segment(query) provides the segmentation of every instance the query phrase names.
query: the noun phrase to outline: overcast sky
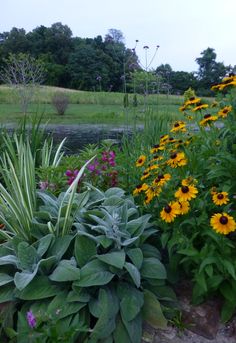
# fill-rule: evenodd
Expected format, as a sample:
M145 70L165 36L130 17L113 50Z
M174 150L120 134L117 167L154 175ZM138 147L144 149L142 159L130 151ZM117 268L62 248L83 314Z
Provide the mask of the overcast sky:
M148 61L150 61L158 44L160 47L151 66L153 68L163 63L169 63L174 70L195 71L199 68L195 61L202 51L208 47L214 48L217 55L217 61L232 65L236 65L236 0L117 0L1 0L0 9L0 32L10 31L12 27L23 28L28 32L40 25L48 27L57 22L68 25L73 32L73 36L86 37L105 36L109 28L121 29L125 37L126 47L133 48L137 38L139 42L136 50L141 62L145 64L143 45L149 46L148 55Z

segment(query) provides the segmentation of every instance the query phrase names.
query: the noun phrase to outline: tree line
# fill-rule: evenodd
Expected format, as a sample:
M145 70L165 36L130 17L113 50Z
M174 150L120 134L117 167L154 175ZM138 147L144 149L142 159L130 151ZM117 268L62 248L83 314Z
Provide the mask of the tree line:
M71 29L67 26L59 22L51 25L51 27L40 26L27 33L23 28L12 28L11 31L0 33L0 69L5 67L9 60L9 55L24 53L36 58L44 67L46 71L45 76L44 83L48 85L77 89L79 90L136 92L140 93L145 92L156 92L178 94L182 94L187 88L192 87L201 95L208 95L210 85L219 82L221 78L227 74L236 70L236 66L226 66L221 62L216 62L216 54L213 48L208 48L201 53L201 57L197 58L196 61L199 67L197 72L173 71L169 64L163 64L152 70L146 71L140 66L135 48L130 49L125 46L123 33L119 30L115 29L110 29L104 38L100 35L93 38L87 38L73 37Z

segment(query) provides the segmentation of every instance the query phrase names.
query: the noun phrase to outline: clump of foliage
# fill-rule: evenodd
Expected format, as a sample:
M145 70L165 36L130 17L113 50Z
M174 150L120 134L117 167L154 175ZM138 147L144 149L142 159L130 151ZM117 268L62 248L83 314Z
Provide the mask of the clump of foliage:
M55 93L52 98L52 104L55 109L56 110L58 115L64 115L67 109L68 109L69 103L69 97L66 93L58 92L59 93Z
M78 183L87 166L91 165L95 159L90 159L80 170L67 190L56 195L47 190L36 190L35 166L29 144L17 141L18 152L10 154L6 152L2 159L3 167L1 171L7 186L1 185L0 214L3 225L0 232L4 240L0 247L1 282L0 287L0 303L11 302L12 306L2 311L1 324L2 335L10 342L24 342L30 340L34 342L102 342L106 341L115 342L124 341L134 343L141 342L142 332L142 323L144 319L156 327L166 328L169 304L175 302L175 295L167 285L167 272L161 260L161 253L152 243L157 237L157 230L149 214L141 215L131 196L126 196L122 189L114 187L103 192L89 183L83 192L77 193ZM49 145L44 150L44 165L57 164L61 159L60 150L56 152L52 160ZM7 320L3 319L8 310ZM104 158L114 158L106 154Z
M47 189L56 194L68 188L72 183L78 174L81 167L90 159L95 156L94 160L89 164L88 164L86 169L78 184L78 191L83 190L83 182L89 182L103 190L113 187L118 186L118 174L115 149L113 147L113 141L108 140L103 142L100 146L94 144L88 145L83 149L82 149L78 155L65 156L61 159L60 164L47 166L45 165L38 168L37 174L40 180L39 185L41 189Z
M177 280L179 275L183 277L191 277L193 284L193 300L195 304L201 302L207 297L220 294L224 300L221 315L225 322L234 314L236 307L235 289L236 285L235 242L236 220L235 216L236 194L235 174L236 170L235 156L235 109L235 92L236 78L233 74L223 79L219 85L213 86L212 90L218 91L217 100L210 105L202 102L200 98L194 96L186 100L180 110L186 116L186 121L180 120L173 123L169 132L164 135L153 145L148 153L140 155L136 161L136 168L141 171L141 177L133 193L144 210L154 215L161 231L161 238L162 246L168 253L169 274L173 281ZM222 90L229 90L228 94L220 95Z

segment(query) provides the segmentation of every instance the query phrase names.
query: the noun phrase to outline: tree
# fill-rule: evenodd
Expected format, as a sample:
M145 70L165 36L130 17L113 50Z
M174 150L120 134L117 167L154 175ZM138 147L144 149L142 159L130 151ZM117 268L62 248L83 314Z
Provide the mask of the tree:
M205 93L207 95L211 86L220 82L223 77L229 72L230 68L229 66L223 66L225 65L221 62L216 62L216 56L217 56L214 49L208 47L207 49L201 52L201 57L197 58L196 61L198 63L199 67L197 75L200 83L199 85L200 87L201 93Z
M24 114L26 113L30 102L34 94L35 87L39 85L43 82L43 78L45 71L43 66L41 62L28 54L20 53L18 54L10 54L8 58L4 60L5 65L0 72L0 79L5 83L16 89L20 102L22 110Z

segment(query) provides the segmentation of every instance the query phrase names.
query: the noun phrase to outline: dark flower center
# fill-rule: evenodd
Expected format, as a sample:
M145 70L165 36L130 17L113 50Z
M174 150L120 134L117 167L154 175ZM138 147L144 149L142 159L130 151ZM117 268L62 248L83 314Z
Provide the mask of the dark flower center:
M220 223L224 225L226 225L228 222L228 218L225 216L221 216L220 219Z
M142 188L142 184L138 185L137 186L137 187L135 188L140 189Z
M208 114L204 115L204 118L206 119L211 117L211 114Z
M224 198L224 195L220 193L220 194L217 195L217 198L220 200Z
M170 213L172 209L171 206L167 205L164 207L164 211L167 213Z
M226 109L224 109L223 112L225 114L229 111Z
M196 98L194 97L190 97L189 100L192 101Z
M181 189L182 193L188 193L189 191L189 187L187 186L182 186Z
M177 157L177 153L172 153L174 154L171 154L170 158L173 159L175 159Z
M174 126L175 127L179 127L180 124L179 123L175 123Z
M158 177L159 181L160 180L164 178L164 175L163 174L159 174Z
M143 159L139 159L138 162L138 163L142 163L143 161Z
M174 140L174 138L172 137L170 137L169 140L170 141Z

